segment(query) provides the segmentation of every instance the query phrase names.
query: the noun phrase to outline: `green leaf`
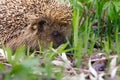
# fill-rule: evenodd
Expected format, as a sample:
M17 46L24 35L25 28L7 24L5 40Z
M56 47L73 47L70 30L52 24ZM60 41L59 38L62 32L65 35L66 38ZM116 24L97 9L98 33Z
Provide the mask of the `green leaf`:
M5 71L5 65L1 63L0 64L0 73L6 72Z
M113 20L112 21L116 19L116 14L115 5L113 3L115 2L106 2L106 4L105 4L103 9L106 10L107 16L111 19L109 20Z
M117 12L119 12L120 10L120 0L119 2L115 1L117 2L113 2L114 5Z
M33 67L39 64L39 59L37 58L28 58L24 60L21 64L25 67L30 68L28 67Z
M21 46L19 47L18 47L14 55L14 61L13 59L14 63L14 64L19 63L20 59L25 55L25 46Z
M9 48L7 48L5 53L7 58L8 62L12 64L13 63L12 58L12 50Z

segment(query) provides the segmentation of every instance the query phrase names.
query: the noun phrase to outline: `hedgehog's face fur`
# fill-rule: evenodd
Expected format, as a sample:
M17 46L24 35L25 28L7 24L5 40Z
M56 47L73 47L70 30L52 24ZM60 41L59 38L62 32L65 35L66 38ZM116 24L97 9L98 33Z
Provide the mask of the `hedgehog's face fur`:
M71 28L70 24L66 23L68 24L63 24L57 23L49 19L45 19L41 18L43 19L37 19L30 24L28 30L30 30L31 33L37 36L37 38L39 41L42 47L43 46L45 48L49 47L50 43L52 42L53 43L53 47L56 48L61 44L65 43L66 41L66 37L70 38L71 32ZM37 42L36 44L38 44Z
M56 48L60 45L66 42L66 37L70 39L71 35L71 30L72 26L71 28L70 24L66 23L64 24L56 23L56 22L49 19L41 18L37 19L36 19L32 21L31 21L30 25L28 25L21 35L17 37L18 38L11 41L13 42L9 42L7 45L11 47L14 50L21 45L25 45L24 44L28 47L32 49L30 50L39 49L39 44L37 43L40 43L40 45L43 49L47 49L50 45L51 41L53 43L53 47Z

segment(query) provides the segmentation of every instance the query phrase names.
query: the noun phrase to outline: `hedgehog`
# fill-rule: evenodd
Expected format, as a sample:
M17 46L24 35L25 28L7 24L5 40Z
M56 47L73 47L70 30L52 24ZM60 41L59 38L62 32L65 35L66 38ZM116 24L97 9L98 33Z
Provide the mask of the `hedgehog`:
M58 1L60 0L0 0L0 43L1 43L3 42L6 47L10 47L12 50L16 50L19 46L24 45L32 50L37 49L39 49L39 44L43 49L47 49L50 45L50 43L53 43L53 48L57 48L60 45L66 42L66 38L70 39L71 38L72 26L71 28L72 12L72 8L70 4L62 3ZM0 44L0 47L2 47L1 44Z

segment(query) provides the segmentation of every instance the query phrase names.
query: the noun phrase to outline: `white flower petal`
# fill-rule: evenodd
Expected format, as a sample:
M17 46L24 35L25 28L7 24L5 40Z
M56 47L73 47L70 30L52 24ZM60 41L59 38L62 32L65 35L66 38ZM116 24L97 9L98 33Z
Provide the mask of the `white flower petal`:
M64 66L64 63L61 61L55 60L51 62L53 63L52 64L56 66Z
M110 64L110 70L112 70L116 67L117 57L118 56L114 56L111 61Z
M97 79L98 75L95 69L92 67L91 61L90 59L88 64L90 73L96 78L94 79Z
M0 49L0 56L3 56L5 59L5 54L3 49Z
M85 75L86 74L82 73L78 76L79 78L79 80L85 80Z
M85 78L85 74L83 73L79 74L81 75L70 76L66 76L62 79L65 80L87 80Z
M99 73L99 76L98 80L104 80L103 75L104 77L105 73L101 73L100 75Z
M68 61L67 57L65 53L62 53L62 56L61 56L64 61Z
M113 68L110 75L112 76L110 76L112 80L113 79L114 79L116 75L116 73L118 69L118 67L114 67L116 68Z

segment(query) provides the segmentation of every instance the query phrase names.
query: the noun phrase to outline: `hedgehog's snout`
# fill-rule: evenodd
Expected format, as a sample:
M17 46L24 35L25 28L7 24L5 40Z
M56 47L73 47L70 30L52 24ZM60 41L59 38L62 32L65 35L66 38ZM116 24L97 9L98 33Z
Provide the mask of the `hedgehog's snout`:
M33 27L32 30L32 34L34 31L39 38L37 39L43 40L43 38L45 42L46 40L46 44L50 44L48 43L53 42L53 47L56 48L60 45L66 42L66 38L65 33L61 32L63 31L59 29L61 27L57 24L48 23L50 24L48 24L46 20L39 20L35 22L34 22L32 26Z
M59 32L57 31L53 31L51 35L54 43L58 44L53 46L55 47L54 48L58 47L59 45L65 43L66 41L65 37Z

